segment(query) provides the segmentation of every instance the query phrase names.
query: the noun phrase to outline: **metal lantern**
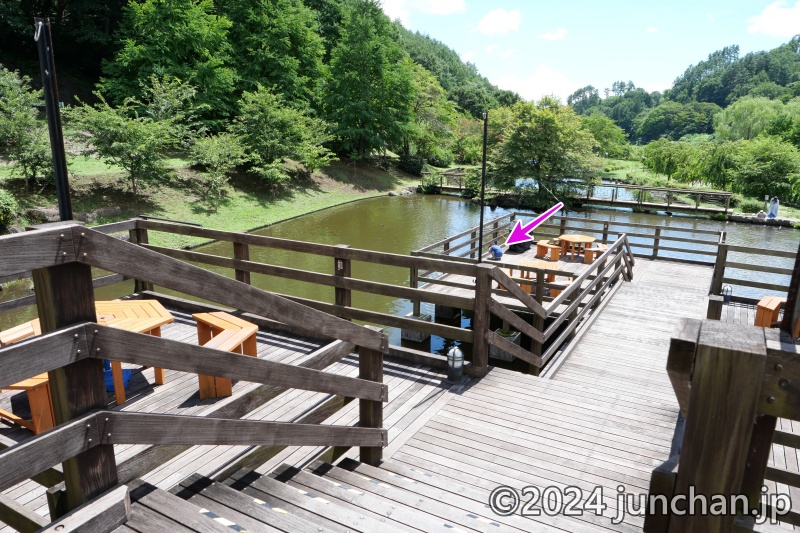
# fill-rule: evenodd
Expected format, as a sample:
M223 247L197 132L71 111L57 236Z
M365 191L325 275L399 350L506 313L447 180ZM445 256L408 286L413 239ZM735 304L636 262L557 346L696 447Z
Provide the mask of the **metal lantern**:
M723 300L724 304L729 304L731 300L732 292L732 287L729 285L723 285L722 290Z
M450 349L447 354L448 371L447 376L448 380L457 381L462 377L463 372L464 354L457 346Z

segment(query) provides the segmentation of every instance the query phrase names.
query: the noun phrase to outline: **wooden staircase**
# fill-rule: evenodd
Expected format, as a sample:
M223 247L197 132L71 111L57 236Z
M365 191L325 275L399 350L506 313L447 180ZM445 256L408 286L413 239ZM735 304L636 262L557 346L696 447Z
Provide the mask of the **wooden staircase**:
M168 493L140 481L131 485L132 510L130 520L116 531L128 533L162 530L210 532L225 531L253 531L297 533L338 532L376 532L417 531L451 533L455 531L529 531L531 523L519 516L500 517L491 512L487 505L476 514L474 487L464 486L454 487L451 479L388 460L378 468L345 458L335 465L315 461L306 470L284 465L269 475L241 471L221 482L196 474L187 478ZM555 530L542 523L542 531Z

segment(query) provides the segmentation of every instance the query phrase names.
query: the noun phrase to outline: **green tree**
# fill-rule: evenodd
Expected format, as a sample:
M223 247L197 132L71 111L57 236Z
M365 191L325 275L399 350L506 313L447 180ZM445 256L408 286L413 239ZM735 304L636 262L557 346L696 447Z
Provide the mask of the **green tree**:
M222 119L233 115L235 98L234 87L235 71L229 67L230 47L227 39L231 21L216 14L213 0L145 0L140 3L131 1L125 9L125 18L117 34L120 49L113 61L104 64L105 77L101 81L101 88L115 103L122 104L128 97L143 98L142 86L153 75L160 78L166 75L189 83L197 88L197 104L203 108L203 118L218 129Z
M681 104L677 102L666 101L646 112L639 122L637 130L637 137L639 141L645 143L663 137L673 140L678 140L687 135L696 134L709 134L713 132L713 124L714 116L722 110L716 104L692 102L688 104Z
M353 0L345 10L341 32L341 40L333 52L330 65L331 75L325 88L327 117L334 126L338 149L360 158L393 146L400 146L412 119L412 106L415 96L412 80L413 74L410 63L404 60L405 55L395 42L394 27L383 13L378 0Z
M72 126L78 141L85 146L84 156L97 156L105 163L121 167L127 171L126 182L137 200L140 189L144 186L168 179L170 174L165 162L167 152L175 147L178 139L173 122L169 119L155 120L146 116L139 116L135 109L136 105L132 99L126 100L121 106L113 107L99 93L95 93L99 101L95 106L84 104L68 109L65 116Z
M224 132L217 135L203 137L197 140L191 149L191 159L193 163L203 168L201 180L205 196L212 201L213 205L217 209L228 184L228 175L239 165L247 160L243 146L237 136Z
M800 179L800 153L796 147L791 144L781 141L778 137L762 136L749 141L740 141L733 156L734 166L732 173L734 190L748 196L761 198L765 195L777 195L783 198L794 198L797 193L797 186Z
M416 153L424 157L430 157L436 155L442 158L442 153L449 153L449 149L453 140L455 123L457 116L454 103L447 99L446 92L432 74L420 65L412 65L413 75L412 83L417 96L413 103L412 109L413 117L413 126L409 128L404 147L405 153L410 153L411 144L416 147Z
M260 86L254 92L245 92L240 103L240 112L231 128L232 132L239 135L253 169L269 184L273 191L289 177L284 165L289 160L300 161L308 174L324 166L334 159L333 153L322 145L332 139L328 131L328 124L323 121L284 103L281 97Z
M287 101L303 106L317 101L319 87L324 78L324 67L322 61L325 51L321 36L317 33L318 27L315 13L299 0L226 0L220 3L223 12L233 23L229 35L233 50L231 64L238 74L238 85L241 90L254 91L259 84L270 87Z
M723 140L753 139L766 130L769 126L783 111L784 105L779 101L761 97L746 97L738 100L720 113L715 116L714 123L717 138Z
M8 70L0 65L0 157L11 161L13 165L12 170L24 177L28 188L40 178L52 178L53 173L49 141L46 125L37 119L37 110L35 106L40 105L43 95L42 90L31 90L30 79Z
M605 155L612 158L627 158L630 153L630 146L624 131L609 118L601 113L595 112L590 115L581 117L583 127L591 132L596 142L595 147L597 153Z
M599 162L592 150L595 140L590 132L583 128L580 117L568 106L563 106L555 100L545 97L537 103L520 102L511 107L515 118L506 128L503 141L494 148L492 155L493 167L492 178L495 185L505 189L514 188L517 179L530 178L535 181L542 196L551 199L545 189L551 191L565 199L577 184L569 178L582 178L587 180L599 168Z
M712 186L727 190L729 190L732 173L735 167L734 155L736 150L736 143L731 141L725 141L721 142L708 142L700 145L701 156L700 157L700 173L704 181Z

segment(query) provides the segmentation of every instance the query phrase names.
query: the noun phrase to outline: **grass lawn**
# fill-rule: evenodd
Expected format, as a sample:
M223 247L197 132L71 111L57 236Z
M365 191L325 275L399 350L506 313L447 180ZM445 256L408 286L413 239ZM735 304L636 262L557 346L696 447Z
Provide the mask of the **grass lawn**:
M198 174L187 167L186 161L179 159L169 160L169 166L175 171L173 177L163 184L146 188L135 197L126 187L124 172L93 159L78 157L71 161L70 167L73 210L77 212L91 212L104 207L119 207L122 212L119 216L103 217L91 225L120 221L142 214L201 224L206 227L231 231L244 231L350 201L377 196L419 183L419 178L397 171L384 171L370 165L347 162L337 162L301 183L296 183L274 196L257 178L249 176L236 176L231 179L231 187L217 209L199 193ZM6 188L16 196L23 208L56 206L55 190L49 189L26 192L23 181L9 176L7 167L0 167L0 187ZM202 239L154 232L149 241L153 244L176 247L198 244Z

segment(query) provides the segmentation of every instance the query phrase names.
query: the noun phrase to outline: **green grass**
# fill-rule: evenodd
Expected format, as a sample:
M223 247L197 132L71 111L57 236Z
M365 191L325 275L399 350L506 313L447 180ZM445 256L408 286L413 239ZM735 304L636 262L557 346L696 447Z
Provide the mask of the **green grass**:
M91 225L121 221L143 214L201 224L206 227L230 231L244 231L347 202L386 194L391 191L418 184L418 178L396 171L384 171L370 165L337 162L304 182L296 183L274 196L257 178L242 175L232 178L229 190L217 209L205 199L199 191L197 174L186 167L186 161L176 158L168 162L175 171L174 176L166 183L144 189L137 197L125 188L124 172L91 159L77 157L71 167L70 185L72 190L73 211L78 212L92 212L104 207L120 207L122 212L117 216L100 218ZM15 194L23 209L56 205L55 191L50 188L26 192L23 180L0 175L0 185ZM166 234L153 233L150 242L157 245L176 247L190 246L200 243L202 239Z

